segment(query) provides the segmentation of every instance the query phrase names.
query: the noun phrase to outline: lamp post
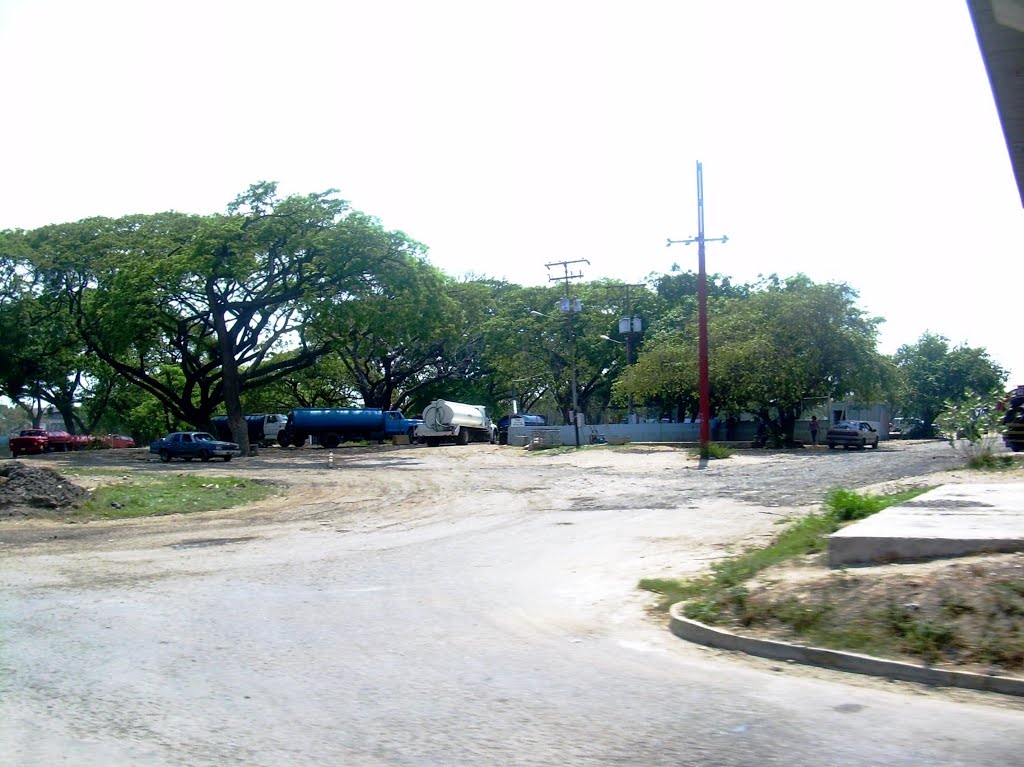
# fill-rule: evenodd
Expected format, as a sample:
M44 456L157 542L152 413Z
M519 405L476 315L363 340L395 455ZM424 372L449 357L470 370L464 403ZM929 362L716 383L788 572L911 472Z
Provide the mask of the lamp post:
M704 233L703 186L702 177L702 164L698 161L696 165L698 206L698 237L685 240L667 240L668 246L679 243L687 245L697 241L699 268L698 283L699 375L700 435L701 446L705 448L710 442L710 407L708 357L707 302L707 287L705 263L705 242L728 242L728 237L706 239Z

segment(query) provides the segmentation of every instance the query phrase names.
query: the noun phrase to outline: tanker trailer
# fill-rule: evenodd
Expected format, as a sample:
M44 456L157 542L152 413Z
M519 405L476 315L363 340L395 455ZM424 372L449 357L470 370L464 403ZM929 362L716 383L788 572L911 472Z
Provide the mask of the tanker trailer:
M279 432L278 440L282 447L303 445L311 436L323 447L332 449L346 441L383 440L406 434L412 441L416 426L422 422L417 419L406 419L400 410L384 410L372 408L306 408L291 410L286 427Z
M417 441L433 447L443 443L467 444L472 441L495 443L497 439L497 428L487 414L486 407L447 401L439 399L429 404L423 411L423 423L416 427L415 436Z

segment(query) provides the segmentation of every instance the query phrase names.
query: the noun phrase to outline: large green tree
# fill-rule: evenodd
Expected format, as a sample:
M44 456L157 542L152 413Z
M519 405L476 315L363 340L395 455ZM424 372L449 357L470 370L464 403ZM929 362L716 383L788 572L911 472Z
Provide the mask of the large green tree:
M948 338L927 331L914 343L901 346L893 357L901 376L901 386L897 406L903 416L920 419L922 436L932 436L934 422L947 401L958 402L966 396L985 396L999 392L1006 381L1007 372L993 361L983 347L951 346Z
M87 349L68 316L62 294L47 292L42 280L32 268L30 251L21 232L8 231L0 233L0 391L28 414L37 426L46 411L54 409L61 415L66 429L73 433L88 430L89 425L83 422L77 407L81 401L90 368L96 368L95 360L86 354Z
M483 324L493 305L494 293L492 286L479 282L456 282L425 262L409 261L380 274L372 292L362 295L357 302L323 302L315 322L316 331L329 340L359 399L368 407L401 408L417 412L434 394L455 400L457 383L482 378L480 359L483 342Z
M43 228L23 235L37 271L45 275L49 289L63 294L77 329L93 354L165 405L174 420L205 427L219 407L227 410L236 440L244 446L248 443L241 405L242 392L268 384L312 364L331 349L332 337L311 337L306 328L328 302L335 312L375 293L387 272L419 259L422 249L399 233L385 231L375 219L352 209L332 192L279 198L274 184L256 184L231 204L226 215L196 216L172 213L86 221ZM170 366L182 375L168 376Z
M709 301L709 371L712 411L734 414L750 411L766 421L780 441L790 441L805 399L858 397L864 399L885 397L895 378L890 364L876 351L878 319L867 317L857 306L857 292L843 284L815 284L803 275L784 280L772 277L737 295L719 297ZM639 361L620 383L620 394L630 391L638 398L669 396L696 403L698 383L696 322L673 333L666 333L648 344Z
M578 409L592 421L599 417L611 398L611 385L616 375L625 365L624 346L610 343L602 337L617 333L618 321L624 310L623 285L603 282L576 283L570 287L572 303L566 304L565 285L538 287L507 286L494 314L487 322L486 363L496 383L495 393L505 408L514 397L521 412L550 408L559 412L562 421L571 422L574 377Z

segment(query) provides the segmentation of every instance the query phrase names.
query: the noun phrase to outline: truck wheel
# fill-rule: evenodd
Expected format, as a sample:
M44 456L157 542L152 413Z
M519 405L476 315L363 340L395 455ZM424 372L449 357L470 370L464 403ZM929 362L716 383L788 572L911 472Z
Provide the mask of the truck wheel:
M290 446L290 441L287 433L281 431L277 438L278 443L281 447L286 448Z
M202 462L208 462L211 457L209 452L203 449L198 455L198 456Z
M335 433L327 433L321 439L321 444L324 448L331 449L337 448L341 443L341 439L339 435Z
M463 445L467 445L470 441L471 436L469 430L464 427L460 429L458 437L458 444Z
M171 455L167 449L161 449L159 452L159 457L161 462L168 463L171 459Z

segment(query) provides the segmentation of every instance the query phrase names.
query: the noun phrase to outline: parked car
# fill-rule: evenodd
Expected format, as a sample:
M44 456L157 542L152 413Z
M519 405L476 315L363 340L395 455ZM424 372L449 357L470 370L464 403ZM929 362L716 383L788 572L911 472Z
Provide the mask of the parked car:
M826 434L826 442L830 450L837 446L841 444L844 448L855 447L862 449L868 446L877 449L879 441L878 431L866 421L844 420L830 426Z
M121 448L133 448L136 446L133 437L126 435L108 434L101 437L94 438L99 444L112 449Z
M33 429L24 429L19 432L18 436L12 437L9 442L9 447L14 459L20 455L50 452L65 452L81 449L89 446L92 438L86 435L73 435L65 431L57 430Z
M208 461L213 457L223 458L225 462L240 454L240 447L235 443L216 440L211 434L204 432L177 432L169 434L164 438L151 443L149 452L158 454L162 462L168 462L174 458L181 458L186 461L191 461L196 458L202 461Z

